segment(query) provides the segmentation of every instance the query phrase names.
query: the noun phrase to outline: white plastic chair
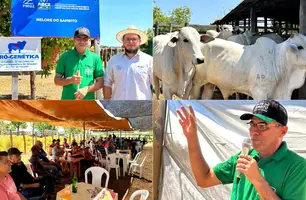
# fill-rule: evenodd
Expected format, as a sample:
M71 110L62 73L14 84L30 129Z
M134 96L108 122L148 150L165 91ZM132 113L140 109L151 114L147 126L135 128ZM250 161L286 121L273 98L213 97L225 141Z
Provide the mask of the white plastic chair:
M97 151L97 155L99 163L100 163L101 167L105 166L106 168L107 164L107 160L103 158L103 157L100 151L99 150L95 150Z
M137 161L140 156L141 152L137 153L134 159L129 161L128 164L129 167L131 165L129 164L137 163Z
M134 192L131 196L129 200L134 200L135 197L139 195L141 195L140 198L140 200L146 200L147 199L149 195L149 191L147 190L138 190Z
M108 186L109 178L109 173L106 169L99 167L92 167L88 168L85 172L85 183L88 183L88 179L87 175L90 171L92 174L92 185L94 185L98 187L101 187L101 182L103 174L105 173L106 175L105 188L109 187Z
M143 169L144 163L146 159L147 156L144 156L146 157L142 160L141 164L136 163L132 163L130 167L129 174L129 176L132 170L133 172L133 173L137 170L135 169L139 169L140 178L142 178L143 174Z
M105 150L106 155L109 155L108 150L106 147Z
M120 177L120 173L119 158L118 160L115 154L110 154L106 157L107 159L107 168L109 173L111 168L112 169L115 168L116 170L116 177L118 181L118 173Z

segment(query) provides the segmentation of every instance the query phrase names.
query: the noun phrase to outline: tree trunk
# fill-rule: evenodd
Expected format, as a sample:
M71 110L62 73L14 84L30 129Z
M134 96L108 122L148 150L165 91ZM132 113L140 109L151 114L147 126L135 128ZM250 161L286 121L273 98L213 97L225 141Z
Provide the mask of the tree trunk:
M36 91L35 82L36 76L36 72L31 72L30 75L30 79L31 93L31 99L34 100L36 99Z
M13 143L12 130L10 128L10 137L11 149L13 147Z
M23 132L23 136L24 146L24 152L26 155L26 141L25 134Z
M306 35L306 0L300 0L300 7L299 24L299 32L302 34ZM306 85L304 81L304 85L299 89L299 99L306 99Z

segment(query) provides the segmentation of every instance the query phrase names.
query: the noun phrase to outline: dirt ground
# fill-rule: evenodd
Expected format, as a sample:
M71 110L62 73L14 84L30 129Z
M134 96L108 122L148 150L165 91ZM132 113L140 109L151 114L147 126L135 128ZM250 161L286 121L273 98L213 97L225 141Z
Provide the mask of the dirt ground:
M54 81L55 71L52 71L52 74L46 78L45 77L41 77L41 75L36 75L36 79L35 83L36 89L36 99L60 100L61 96L62 87L56 86L55 85L53 81ZM18 78L18 85L19 99L21 100L26 99L30 99L30 93L31 95L30 86L30 75L19 75ZM9 99L11 99L12 87L12 76L0 76L0 100Z
M144 173L142 179L139 178L139 174L135 174L130 177L127 173L124 178L122 175L122 167L121 170L121 175L117 181L116 176L115 170L111 170L110 177L108 185L108 188L112 189L116 193L118 193L118 200L129 200L129 199L133 192L137 190L144 189L148 190L150 193L148 200L153 200L153 182L152 184L153 178L153 144L147 144L144 148L142 153L140 157L140 162L146 155L147 157L144 164ZM68 173L65 176L61 178L61 184L56 185L55 191L55 195L52 195L51 199L54 200L56 199L56 193L64 188L65 184L71 184L72 177L70 177ZM78 182L85 182L84 176L81 176L78 180ZM105 184L102 178L102 186ZM91 182L91 178L89 175L89 182ZM135 198L138 199L140 198Z

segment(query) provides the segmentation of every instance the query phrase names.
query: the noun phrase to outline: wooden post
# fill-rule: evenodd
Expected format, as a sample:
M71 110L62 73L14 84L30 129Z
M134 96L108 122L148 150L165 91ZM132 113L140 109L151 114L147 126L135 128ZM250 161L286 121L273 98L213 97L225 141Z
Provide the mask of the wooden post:
M288 34L288 21L286 19L285 24L285 33L287 37Z
M18 100L18 72L12 72L12 100Z
M251 28L251 32L254 33L258 32L257 31L257 18L255 9L252 7L251 6L250 13Z
M244 21L244 31L248 30L246 28L246 19L245 17L243 23Z
M154 32L154 36L157 36L159 32L159 26L157 21L154 26L155 26Z
M279 27L278 31L278 35L280 35L281 37L282 33L282 21L280 19L279 24L279 25L278 29Z
M172 31L172 23L170 23L169 28L169 33L173 32Z
M159 195L158 194L160 175L162 156L163 141L164 131L165 111L166 107L166 101L159 101L155 100L154 102L153 100L153 141L154 139L153 146L153 164L154 162L153 169L153 194L154 200L157 200Z
M23 133L22 136L23 136L24 146L24 152L22 152L26 154L26 144L25 133Z
M34 121L32 124L32 146L34 146L34 138L35 132Z
M264 20L264 31L266 35L267 33L267 17L265 15Z
M12 130L10 128L10 139L11 149L13 146L13 141Z
M300 4L299 21L300 19L299 24L299 33L306 35L306 0L300 0ZM298 93L299 99L306 99L306 85L304 81L304 85L299 89L299 95Z
M85 140L85 133L86 135L85 130L85 122L83 122L83 140Z
M36 77L36 73L37 72L34 71L30 72L30 80L31 94L31 99L34 100L36 99L36 90L35 83Z
M45 145L44 148L45 150L47 148L46 141L45 129L44 131L43 129L43 135L45 139L44 140ZM52 134L52 138L53 140L53 136Z

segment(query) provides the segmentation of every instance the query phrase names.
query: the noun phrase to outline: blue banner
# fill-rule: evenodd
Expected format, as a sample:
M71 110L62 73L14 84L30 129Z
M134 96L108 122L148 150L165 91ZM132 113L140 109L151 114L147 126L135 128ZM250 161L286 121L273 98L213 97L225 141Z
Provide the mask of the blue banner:
M75 29L82 26L88 28L90 31L91 38L100 38L99 9L99 0L12 0L12 36L22 36L45 37L73 37Z

